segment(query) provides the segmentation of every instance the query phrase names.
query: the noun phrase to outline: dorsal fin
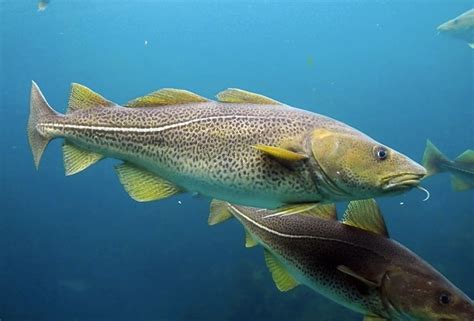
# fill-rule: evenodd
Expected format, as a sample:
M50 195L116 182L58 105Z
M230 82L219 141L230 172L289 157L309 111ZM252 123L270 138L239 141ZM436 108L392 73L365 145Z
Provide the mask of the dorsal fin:
M71 83L71 91L68 104L68 108L67 113L70 113L79 110L94 108L101 106L106 107L111 107L117 105L86 87L82 85L75 83Z
M283 104L275 100L262 95L243 90L235 88L229 88L217 94L218 101L226 103L240 103L263 104L268 104L281 105Z
M179 89L165 88L151 93L142 97L139 97L128 102L124 107L157 107L165 105L173 105L208 101L208 99L188 91Z
M330 203L332 204L317 204L307 211L300 214L302 215L312 216L316 217L329 220L336 220L337 218L337 214L336 207L334 203Z
M264 254L266 264L270 271L273 279L278 289L283 292L288 291L300 284L293 278L286 269L272 253L265 249Z
M385 236L385 237L389 237L384 220L376 203L374 199L363 200L351 201L348 206L344 214L343 218L342 223L362 229L368 231Z
M464 152L455 159L455 161L465 163L474 163L474 150L469 149Z

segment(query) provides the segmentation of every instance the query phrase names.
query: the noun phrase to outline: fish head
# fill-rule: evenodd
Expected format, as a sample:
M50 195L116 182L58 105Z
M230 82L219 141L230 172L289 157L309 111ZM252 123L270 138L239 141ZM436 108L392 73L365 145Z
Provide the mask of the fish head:
M473 28L474 26L474 9L471 9L463 14L442 24L437 27L437 30L439 33L452 34L460 33Z
M312 132L311 144L312 154L323 175L321 179L329 192L340 196L333 199L360 199L404 192L418 185L420 180L427 174L425 168L401 153L379 143L360 132L338 131L323 129L317 129Z
M437 271L430 267L417 267L415 263L415 267L410 269L397 269L387 272L383 279L381 292L383 301L391 320L434 321L474 321L474 302L459 289Z

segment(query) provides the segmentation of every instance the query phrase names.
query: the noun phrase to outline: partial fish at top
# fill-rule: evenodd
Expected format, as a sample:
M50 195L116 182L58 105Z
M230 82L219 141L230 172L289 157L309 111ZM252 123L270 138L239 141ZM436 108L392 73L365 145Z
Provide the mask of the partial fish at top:
M184 90L163 89L133 100L122 107L104 98L81 85L73 84L67 114L61 115L49 106L37 85L32 83L28 135L36 166L39 164L43 151L50 140L59 137L66 138L63 148L66 174L70 175L81 171L105 157L121 159L125 162L116 168L120 180L131 197L138 201L153 201L184 192L192 192L244 205L269 208L288 206L297 208L312 203L359 199L404 192L416 186L426 173L425 169L407 157L381 144L345 124L324 116L291 107L264 96L237 89L229 89L217 94L218 101L213 101Z
M444 34L466 41L470 47L474 49L474 9L470 9L457 17L444 23L437 27L437 30L442 34Z

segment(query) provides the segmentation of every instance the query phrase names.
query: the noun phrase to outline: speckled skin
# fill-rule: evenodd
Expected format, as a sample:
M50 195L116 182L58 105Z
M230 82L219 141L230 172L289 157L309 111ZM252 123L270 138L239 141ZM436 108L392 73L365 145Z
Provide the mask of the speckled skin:
M150 108L101 107L75 111L62 117L51 117L36 126L44 136L63 137L80 147L112 157L132 162L189 191L245 205L273 208L289 203L314 202L332 199L327 193L324 180L317 176L319 168L314 160L302 161L289 167L278 162L252 147L257 144L276 146L288 141L297 141L296 148L312 156L310 138L314 128L325 128L366 137L351 127L327 117L282 105L233 104L211 101L207 102L165 106ZM130 128L149 129L147 133L126 131ZM111 126L120 130L110 130ZM85 128L74 128L81 125Z
M433 317L427 310L423 317L418 318L404 314L403 307L397 306L395 310L392 305L400 301L395 295L410 297L408 289L395 294L385 285L395 278L398 287L406 286L417 292L415 296L422 301L419 305L426 306L433 300L438 304L436 295L427 294L427 298L423 297L424 290L429 291L427 282L435 288L440 285L449 292L459 295L459 306L453 308L459 312L457 317L450 316L449 320L461 320L472 321L474 317L474 306L472 301L431 266L405 247L393 240L380 235L347 225L335 220L323 219L312 216L300 215L263 218L271 212L264 210L227 204L232 213L244 226L256 241L276 256L296 280L340 304L360 313L378 316L390 320L445 320ZM344 265L360 275L372 281L380 280L380 287L372 287L338 270L339 265ZM395 273L404 272L402 280L396 279Z

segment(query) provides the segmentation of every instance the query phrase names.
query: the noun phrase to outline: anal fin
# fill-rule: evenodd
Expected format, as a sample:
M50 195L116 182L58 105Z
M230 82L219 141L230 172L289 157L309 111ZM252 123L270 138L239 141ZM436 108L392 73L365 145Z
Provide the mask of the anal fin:
M298 281L296 281L274 255L267 250L264 250L264 255L266 264L270 271L273 279L278 289L283 292L289 291L299 285Z
M451 183L453 190L458 192L463 191L469 190L474 188L474 186L468 182L464 180L460 177L453 174L451 177Z
M63 146L63 156L66 176L72 175L84 170L95 163L104 158L104 156L100 154L93 152L88 151L74 145L66 142Z
M141 202L153 201L166 198L182 192L180 188L172 183L167 181L152 173L128 163L123 163L115 167L119 178L125 189L134 200Z

